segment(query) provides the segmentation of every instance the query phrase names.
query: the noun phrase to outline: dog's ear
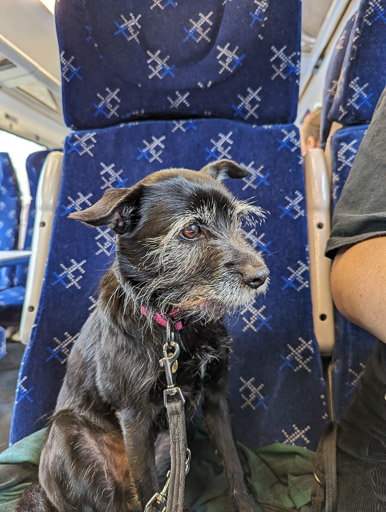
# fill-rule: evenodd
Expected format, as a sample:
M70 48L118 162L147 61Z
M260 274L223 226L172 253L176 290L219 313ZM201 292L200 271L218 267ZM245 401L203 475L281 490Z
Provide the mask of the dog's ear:
M117 233L121 234L134 226L135 213L138 209L138 205L142 190L141 186L136 185L129 189L108 189L104 194L100 200L85 210L71 213L69 218L94 226L108 225L113 230Z
M227 177L236 178L242 178L248 176L249 172L234 162L230 160L223 159L211 163L202 168L199 172L207 174L213 178L221 181Z

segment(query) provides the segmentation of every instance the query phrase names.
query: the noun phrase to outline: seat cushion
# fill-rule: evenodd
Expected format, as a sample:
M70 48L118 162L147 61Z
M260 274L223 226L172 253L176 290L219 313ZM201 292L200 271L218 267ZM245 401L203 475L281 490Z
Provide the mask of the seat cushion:
M67 125L77 129L109 126L126 120L189 117L222 117L260 124L289 122L295 120L297 107L300 50L300 0L245 0L241 2L217 0L196 0L192 2L172 0L130 0L107 3L103 0L62 0L56 4L56 20L60 50L64 115Z
M315 448L327 418L326 394L318 348L313 332L309 283L303 175L297 129L292 125L252 127L240 122L224 120L182 120L126 124L101 130L73 132L66 140L62 179L45 280L34 329L25 355L17 393L12 432L13 442L45 425L48 414L53 410L72 343L76 342L81 326L95 306L98 283L114 256L114 235L107 227L90 228L67 218L69 213L86 208L100 198L106 189L113 187L128 187L151 172L170 167L184 167L198 170L209 162L222 158L233 159L246 167L251 174L242 180L227 180L226 185L240 197L252 200L270 213L262 228L247 228L247 238L264 255L271 272L269 292L228 321L229 331L233 339L230 384L230 397L237 437L250 446L280 442Z

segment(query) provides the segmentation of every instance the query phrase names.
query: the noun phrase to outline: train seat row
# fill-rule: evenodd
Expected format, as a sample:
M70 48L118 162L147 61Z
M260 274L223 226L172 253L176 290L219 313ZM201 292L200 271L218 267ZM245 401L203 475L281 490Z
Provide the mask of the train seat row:
M269 214L261 228L247 228L247 238L265 257L272 276L268 293L227 322L233 341L230 381L230 398L237 438L250 447L279 442L315 449L323 429L332 417L339 420L357 384L374 339L336 313L331 348L327 353L318 342L311 302L306 195L298 129L295 125L299 82L300 36L300 4L298 0L264 2L248 0L241 5L217 0L188 2L116 2L106 10L103 0L84 1L62 0L55 9L61 60L64 118L71 130L63 149L63 165L49 248L40 298L20 372L11 431L12 444L44 426L55 404L72 344L77 340L81 326L95 306L98 282L114 258L115 244L108 227L89 228L68 219L68 214L86 208L99 199L108 188L129 187L149 173L169 166L199 169L210 162L223 158L233 159L250 170L248 178L225 182L232 192L263 207ZM323 160L334 206L383 88L385 77L379 70L386 70L384 47L385 29L377 9L384 8L383 2L361 2L358 13L350 20L336 46L327 75L322 120ZM326 382L321 355L331 355L330 382ZM378 55L376 65L367 55Z

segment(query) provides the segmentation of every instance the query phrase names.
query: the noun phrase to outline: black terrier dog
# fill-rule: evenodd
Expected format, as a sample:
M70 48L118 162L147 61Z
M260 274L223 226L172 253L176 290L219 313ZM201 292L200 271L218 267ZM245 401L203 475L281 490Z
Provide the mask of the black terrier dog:
M225 469L236 508L240 512L261 512L245 481L233 435L227 397L227 380L229 339L221 319L225 313L247 303L266 290L268 271L260 255L246 241L242 228L242 222L254 222L263 216L262 210L244 201L236 200L220 181L223 177L242 178L249 173L230 160L221 160L208 165L198 172L182 169L170 169L151 174L129 189L109 189L96 204L85 210L73 213L69 217L93 226L108 225L117 235L115 262L102 280L96 309L86 322L71 352L64 381L42 454L39 471L39 484L30 487L21 498L17 511L98 512L143 511L148 501L160 487L168 461L168 443L164 442L167 423L163 400L165 377L159 363L165 338L165 324L171 320L179 331L181 351L177 379L186 401L185 412L188 425L202 397L203 414L210 439Z

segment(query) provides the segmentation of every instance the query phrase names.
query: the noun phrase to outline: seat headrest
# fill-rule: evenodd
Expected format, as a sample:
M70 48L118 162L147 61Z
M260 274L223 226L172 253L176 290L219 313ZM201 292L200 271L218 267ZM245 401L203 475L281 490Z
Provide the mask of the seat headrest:
M286 123L295 119L297 107L300 51L300 0L246 0L242 2L217 0L197 0L189 2L184 0L116 0L110 3L103 0L61 0L56 2L56 20L61 62L64 117L67 125L78 129L110 126L124 121L142 119L201 117L215 117L235 119L254 124Z
M386 0L362 0L352 28L344 58L336 92L328 117L329 121L335 121L345 125L365 124L370 122L374 111L386 83Z
M32 198L35 198L39 179L43 164L47 156L50 152L49 150L45 150L32 153L27 157L26 162L26 168L30 186L30 193Z

